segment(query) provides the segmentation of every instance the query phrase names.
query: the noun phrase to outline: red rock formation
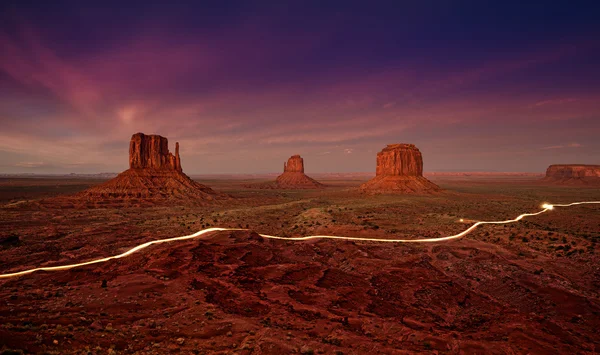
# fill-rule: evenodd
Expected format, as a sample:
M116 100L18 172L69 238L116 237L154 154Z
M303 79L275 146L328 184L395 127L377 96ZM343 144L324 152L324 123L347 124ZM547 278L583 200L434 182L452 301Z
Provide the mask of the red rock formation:
M175 155L169 152L167 138L157 135L145 135L141 132L133 135L130 142L129 157L130 168L107 182L84 191L79 194L80 198L96 201L102 201L109 204L113 201L128 202L150 202L157 203L161 201L173 199L184 199L193 202L211 200L226 197L191 179L182 172L178 143L176 142Z
M421 153L415 145L411 144L391 144L377 154L377 158L376 177L361 185L359 189L364 192L374 193L385 192L416 193L433 193L441 190L439 187L423 177L423 162Z
M566 164L564 165L551 165L547 168L546 175L541 181L551 183L562 185L600 185L600 165L586 165Z
M176 142L176 152L175 156L169 152L167 138L157 135L145 135L141 132L133 135L130 142L129 159L129 164L130 168L135 169L151 168L156 169L166 169L182 171L179 154L179 144Z
M246 187L266 189L314 189L323 188L324 185L309 177L304 172L304 162L300 155L294 155L288 159L287 163L284 162L284 170L283 174L279 175L274 182L270 182L261 184L248 185Z
M304 163L303 158L300 157L300 155L292 155L288 160L287 165L284 161L284 173L287 172L297 172L304 173Z
M412 144L392 144L389 145L377 154L377 160L376 175L421 176L423 176L423 164L421 152Z
M180 157L179 152L179 142L176 142L176 146L175 161L175 170L179 171L181 172L182 170Z

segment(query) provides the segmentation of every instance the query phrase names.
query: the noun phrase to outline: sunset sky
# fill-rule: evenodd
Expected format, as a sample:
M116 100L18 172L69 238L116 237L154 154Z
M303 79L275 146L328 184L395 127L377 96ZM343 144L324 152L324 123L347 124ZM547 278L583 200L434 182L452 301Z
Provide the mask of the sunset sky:
M279 172L289 155L303 155L307 172L374 172L376 152L391 143L414 143L424 155L425 171L515 171L542 172L552 163L600 163L600 8L592 2L541 2L522 6L521 1L416 1L360 2L341 1L286 4L282 1L264 2L201 1L194 5L155 5L150 1L102 1L90 6L83 1L3 1L0 9L0 173L71 173L119 172L127 168L129 139L134 132L167 136L172 149L180 141L183 171L191 174Z

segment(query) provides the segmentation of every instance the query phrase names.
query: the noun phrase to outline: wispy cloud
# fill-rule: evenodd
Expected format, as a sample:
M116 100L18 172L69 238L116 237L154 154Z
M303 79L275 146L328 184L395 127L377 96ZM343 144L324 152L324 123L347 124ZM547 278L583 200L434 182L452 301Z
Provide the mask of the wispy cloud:
M279 152L290 147L300 153L310 150L313 155L322 156L323 170L328 169L337 154L352 154L357 157L366 151L361 148L373 149L372 155L387 143L428 141L435 145L438 136L470 140L501 121L508 127L520 122L530 122L528 134L545 128L536 121L587 116L600 113L597 93L580 94L562 93L551 99L541 93L505 95L511 88L497 78L511 75L541 63L547 64L568 54L568 50L553 47L546 51L516 52L504 58L493 57L463 65L432 67L425 63L403 61L391 66L351 65L318 66L330 61L315 61L308 66L294 67L320 52L328 34L294 36L291 41L266 30L258 23L222 32L215 30L215 36L179 36L176 41L167 33L132 33L100 50L80 51L74 54L48 40L31 26L18 33L10 33L0 27L0 89L10 94L0 96L0 151L12 154L14 159L3 165L21 168L110 164L112 171L127 165L127 139L137 131L167 136L170 142L180 141L183 156L216 154L222 165L239 166L241 150L250 156L268 151L276 162L280 162ZM529 146L530 150L582 147L577 143L539 148L541 139ZM187 159L186 170L202 172L204 160ZM483 81L490 90L472 88ZM522 137L516 144L530 141Z
M569 143L571 144L558 145L548 146L541 148L542 150L555 149L574 148L580 148L584 146L578 143Z
M535 103L535 104L528 106L531 108L536 108L544 106L553 105L561 105L575 102L580 101L576 98L563 98L559 99L555 99L540 101Z
M38 168L42 167L46 165L44 162L19 162L13 165L16 167L27 168Z

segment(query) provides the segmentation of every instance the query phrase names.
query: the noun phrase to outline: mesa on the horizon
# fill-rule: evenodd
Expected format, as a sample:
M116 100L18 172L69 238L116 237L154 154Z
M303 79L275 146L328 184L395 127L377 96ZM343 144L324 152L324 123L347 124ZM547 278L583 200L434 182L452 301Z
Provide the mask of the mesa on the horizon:
M546 171L546 176L541 180L542 182L557 185L561 185L584 186L588 185L595 186L600 186L600 165L576 164L553 164L548 167Z

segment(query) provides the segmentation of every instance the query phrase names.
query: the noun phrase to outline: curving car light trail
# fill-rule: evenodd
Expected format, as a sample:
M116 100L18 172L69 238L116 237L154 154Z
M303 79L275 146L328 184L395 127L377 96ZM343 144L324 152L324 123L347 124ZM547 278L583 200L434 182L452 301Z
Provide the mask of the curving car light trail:
M541 205L542 210L534 213L524 213L513 219L498 221L478 221L463 231L457 234L444 237L420 239L388 239L338 236L318 235L299 237L282 237L263 234L258 234L263 238L293 241L302 241L314 239L335 239L355 241L387 242L392 243L431 243L444 241L461 238L471 232L479 226L487 224L505 224L514 223L526 217L535 216L545 213L552 210L556 207L569 207L577 205L592 204L600 204L600 201L586 201L584 202L575 202L567 204L553 204L545 203ZM248 230L239 228L207 228L190 235L157 240L152 241L141 244L130 249L123 253L116 255L80 263L56 266L35 268L13 273L0 274L0 278L7 278L25 275L38 271L53 271L66 270L78 267L106 262L115 259L123 258L148 247L152 245L184 240L193 239L212 232L221 231L225 231Z

